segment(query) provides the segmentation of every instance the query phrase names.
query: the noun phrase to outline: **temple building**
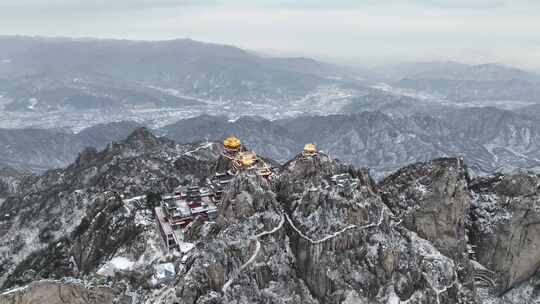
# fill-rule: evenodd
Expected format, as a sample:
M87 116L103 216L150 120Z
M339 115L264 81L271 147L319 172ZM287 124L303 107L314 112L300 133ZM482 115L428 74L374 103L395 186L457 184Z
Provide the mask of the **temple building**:
M259 157L256 153L249 151L242 147L241 141L233 135L231 135L223 141L223 149L224 147L223 157L231 161L232 173L233 175L240 171L247 170L266 178L270 178L273 172L266 162Z
M233 135L232 135L228 137L223 141L224 150L226 153L233 154L239 152L241 149L241 142L238 138Z
M354 178L348 173L344 173L340 174L334 175L331 177L331 181L337 186L342 189L352 189L358 186L359 182L359 178Z
M229 171L225 172L216 172L214 176L207 178L207 183L210 190L210 196L216 205L220 205L225 190L228 186L234 176L233 172Z
M235 176L238 172L242 171L261 176L268 180L272 178L273 172L272 168L260 157L256 153L246 150L242 145L240 140L232 135L223 140L222 166L216 166L217 172L212 176L205 178L202 183L198 181L189 186L181 186L175 189L173 193L162 196L161 205L155 208L155 214L165 246L169 250L174 250L179 248L181 240L181 234L182 229L198 218L211 221L216 219L218 215L218 208L221 204L224 193Z
M317 153L316 145L312 143L307 143L309 144L305 144L302 154L304 157L309 158L315 156Z
M258 158L256 154L252 152L240 152L238 153L237 153L234 160L233 161L233 165L236 170L247 169L249 169L253 167L258 160Z
M174 194L162 196L162 201L160 206L156 207L154 211L165 246L169 251L174 250L179 248L180 238L177 234L179 230L183 228L197 218L201 218L205 220L216 220L218 210L213 191L208 187L189 186L181 189L177 189Z

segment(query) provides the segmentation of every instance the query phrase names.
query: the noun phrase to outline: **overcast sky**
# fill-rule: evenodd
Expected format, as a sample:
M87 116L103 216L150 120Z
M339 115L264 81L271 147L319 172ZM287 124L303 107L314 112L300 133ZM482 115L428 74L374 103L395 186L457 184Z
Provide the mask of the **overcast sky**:
M232 0L228 1L208 0L0 0L0 35L31 35L118 38L153 40L184 38L228 44L275 54L308 56L339 61L369 64L421 60L454 60L473 63L498 62L540 70L540 0L323 0Z

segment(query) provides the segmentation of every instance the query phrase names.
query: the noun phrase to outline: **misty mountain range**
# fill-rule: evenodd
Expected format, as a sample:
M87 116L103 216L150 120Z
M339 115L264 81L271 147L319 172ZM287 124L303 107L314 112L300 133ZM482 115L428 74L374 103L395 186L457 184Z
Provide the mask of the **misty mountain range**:
M265 156L278 160L284 160L298 153L305 143L314 142L331 156L355 165L371 167L375 176L383 176L405 164L446 156L458 156L462 155L473 173L483 174L501 171L511 171L518 168L535 170L540 168L538 156L540 152L540 120L510 111L493 108L472 108L452 112L442 118L421 114L395 117L379 112L365 112L349 115L309 116L271 121L258 117L242 117L235 121L229 121L226 117L202 116L183 120L153 131L181 143L189 143L203 140L219 141L231 134L235 134L250 148ZM109 142L121 140L140 125L134 121L94 126L76 134L63 131L29 129L1 130L0 140L3 144L1 165L35 171L65 166L73 161L85 146L104 148Z
M371 69L330 64L307 58L281 58L269 57L230 46L199 42L187 39L166 41L145 41L12 37L0 37L0 127L7 128L33 127L38 128L65 128L79 131L95 124L129 120L138 121L157 128L173 123L180 119L206 114L236 118L247 115L257 115L271 120L308 115L345 114L370 110L393 111L393 114L409 114L428 109L438 112L446 107L493 106L504 108L515 108L534 105L538 102L540 78L537 74L498 64L469 65L453 62L429 62L388 66ZM402 102L401 110L388 103Z
M498 64L469 65L453 62L429 62L389 66L373 69L335 65L307 58L280 58L268 57L234 47L187 40L153 42L117 40L11 37L0 37L0 128L0 165L37 172L68 165L86 145L101 148L111 142L122 139L139 126L147 126L157 133L183 143L203 140L218 141L232 133L242 138L247 145L261 154L279 160L289 159L299 151L305 142L313 142L333 156L359 166L369 166L380 176L406 164L442 156L463 155L473 172L484 173L519 168L536 169L538 165L539 100L540 78L537 74Z
M262 102L266 99L300 98L320 85L334 82L324 76L343 76L344 72L333 66L302 58L264 58L234 47L209 44L188 40L179 40L155 42L100 40L45 39L8 38L0 38L0 55L4 63L0 67L0 78L7 97L13 99L8 108L12 110L29 109L29 99L35 98L39 101L30 109L52 111L68 107L85 109L127 106L191 106L197 102L193 99L180 99L158 89L163 88L180 92L189 96L211 100L228 100L232 99Z

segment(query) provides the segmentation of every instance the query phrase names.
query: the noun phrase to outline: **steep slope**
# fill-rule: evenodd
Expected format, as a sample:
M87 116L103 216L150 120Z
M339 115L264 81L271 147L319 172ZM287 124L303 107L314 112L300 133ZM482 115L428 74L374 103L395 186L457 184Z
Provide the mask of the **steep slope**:
M149 191L160 192L172 191L176 186L186 182L189 177L189 167L184 169L176 160L187 156L194 162L210 158L215 159L217 155L212 144L204 144L206 152L200 155L196 152L199 145L179 145L169 140L155 137L147 129L137 129L124 141L110 144L101 152L91 148L84 150L73 164L66 168L47 172L39 177L33 176L23 181L17 194L8 198L0 207L0 214L5 214L0 228L2 265L0 282L5 287L39 278L53 278L83 275L96 271L102 261L122 249L137 257L144 254L146 246L139 246L146 227L135 207L124 202L121 198L145 194Z
M208 142L180 145L164 138L157 138L144 128L135 131L124 141L108 145L102 152L88 148L67 168L24 178L18 190L0 206L0 214L10 214L0 221L3 288L19 285L24 287L0 293L0 303L24 303L40 297L48 304L57 303L59 296L72 302L93 303L89 298L98 299L104 303L160 303L164 304L239 303L477 303L527 303L519 300L538 301L538 296L533 292L538 264L535 202L540 188L538 176L528 173L471 179L462 158L445 158L411 165L397 171L377 184L366 169L359 169L332 159L322 151L310 156L299 154L286 163L269 179L244 170L235 175L226 190L215 221L195 220L184 229L184 240L193 244L189 249L169 255L161 248L159 231L141 196L149 191L164 193L212 175L226 159L220 157L221 147ZM162 262L173 262L176 278L168 284L153 286L149 284L154 266ZM113 271L109 287L100 280L100 274L116 264L129 266ZM58 288L58 293L50 293L51 288Z
M465 218L469 211L470 203L467 186L467 173L462 159L440 159L427 163L414 164L401 169L386 178L381 182L380 186L384 202L402 219L404 226L416 232L422 237L430 241L445 254L459 261L464 261L468 259L466 249L467 240L465 230Z
M473 201L471 216L470 234L472 243L476 245L476 256L478 261L493 271L493 279L497 284L498 292L503 293L516 286L531 277L537 270L540 264L540 255L536 246L540 241L538 237L540 218L538 201L540 181L538 176L524 172L511 175L498 175L477 179L471 185Z
M2 199L15 194L18 192L21 185L23 181L33 174L25 171L19 171L14 169L10 167L0 168L0 199Z
M339 164L322 155L312 160L304 160L299 156L287 164L275 187L276 197L266 180L242 174L236 176L225 198L217 221L194 226L196 232L188 232L198 244L190 256L193 260L175 285L164 292L167 303L384 303L402 300L436 302L474 301L470 290L461 285L452 260L443 256L438 250L412 232L398 226L398 222L392 220L393 214L382 202L374 183L366 172ZM354 178L359 178L359 183L345 191L330 181L331 175L348 172Z

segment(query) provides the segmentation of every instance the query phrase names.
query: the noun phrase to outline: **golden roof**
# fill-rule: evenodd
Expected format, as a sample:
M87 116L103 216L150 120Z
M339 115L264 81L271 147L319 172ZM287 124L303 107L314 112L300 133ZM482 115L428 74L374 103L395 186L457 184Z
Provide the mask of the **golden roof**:
M255 162L256 160L256 156L254 153L250 152L247 152L243 153L239 153L238 158L240 162L244 167L248 167L252 166Z
M316 145L312 143L307 143L309 144L305 144L304 148L304 152L311 153L315 153L317 152L316 147Z
M240 148L241 144L241 142L238 138L233 135L231 135L223 141L223 145L227 148L234 149Z

